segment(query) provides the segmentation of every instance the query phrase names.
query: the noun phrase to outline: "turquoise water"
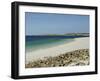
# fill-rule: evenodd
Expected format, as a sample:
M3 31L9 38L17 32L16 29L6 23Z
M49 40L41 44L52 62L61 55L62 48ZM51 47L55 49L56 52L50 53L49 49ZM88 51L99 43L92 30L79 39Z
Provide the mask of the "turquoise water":
M77 36L26 36L25 41L26 41L25 46L26 53L27 52L29 52L41 49L43 49L56 46L66 43L68 43L74 41L75 38L79 38L79 36L75 37Z

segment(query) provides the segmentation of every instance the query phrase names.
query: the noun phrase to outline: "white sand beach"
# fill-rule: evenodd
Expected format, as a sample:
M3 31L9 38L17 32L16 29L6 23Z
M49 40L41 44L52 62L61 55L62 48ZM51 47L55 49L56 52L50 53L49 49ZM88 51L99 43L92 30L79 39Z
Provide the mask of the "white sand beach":
M75 38L75 40L71 42L57 46L49 48L36 50L37 51L33 51L26 53L26 64L32 61L39 59L44 59L42 58L47 57L52 56L52 57L62 54L75 50L82 49L88 49L89 47L89 37L86 37L82 38Z

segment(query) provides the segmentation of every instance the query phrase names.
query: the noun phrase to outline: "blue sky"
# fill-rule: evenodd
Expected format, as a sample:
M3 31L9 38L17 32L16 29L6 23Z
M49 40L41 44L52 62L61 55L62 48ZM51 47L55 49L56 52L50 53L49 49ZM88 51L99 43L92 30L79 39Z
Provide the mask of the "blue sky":
M89 16L87 15L79 15L63 14L59 14L43 13L39 13L25 12L25 34L28 35L41 35L54 34L58 34L73 33L89 33Z

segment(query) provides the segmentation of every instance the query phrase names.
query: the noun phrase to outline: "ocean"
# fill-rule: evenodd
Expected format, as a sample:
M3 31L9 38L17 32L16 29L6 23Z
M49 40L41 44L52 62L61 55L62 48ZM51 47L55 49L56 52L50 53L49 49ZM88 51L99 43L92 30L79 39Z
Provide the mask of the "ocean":
M26 52L30 52L34 50L44 49L47 48L59 45L66 43L68 43L74 41L75 38L83 37L81 36L25 36L25 50Z

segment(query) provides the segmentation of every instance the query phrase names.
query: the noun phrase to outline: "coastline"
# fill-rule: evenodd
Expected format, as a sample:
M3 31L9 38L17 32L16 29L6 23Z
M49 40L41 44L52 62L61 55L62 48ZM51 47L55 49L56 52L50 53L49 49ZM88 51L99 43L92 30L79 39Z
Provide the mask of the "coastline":
M73 50L85 49L89 49L89 37L84 37L80 38L75 38L75 40L71 42L57 46L51 47L53 48L39 49L39 50L26 53L26 62L24 63L28 64L30 62L35 61L41 59L45 59L45 57L54 57L58 56L62 54L64 54L68 52L75 51Z

